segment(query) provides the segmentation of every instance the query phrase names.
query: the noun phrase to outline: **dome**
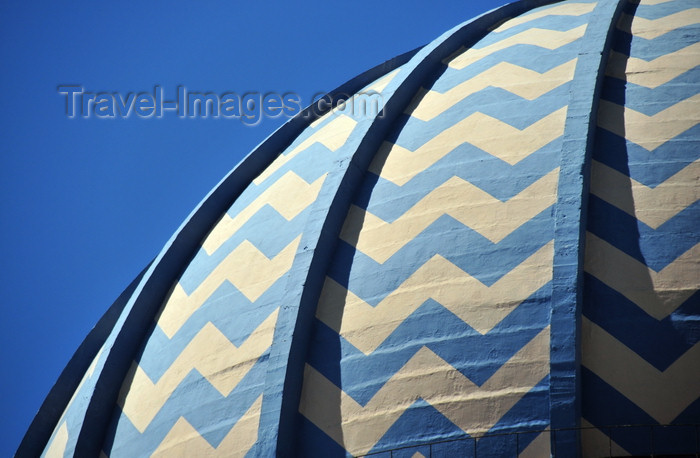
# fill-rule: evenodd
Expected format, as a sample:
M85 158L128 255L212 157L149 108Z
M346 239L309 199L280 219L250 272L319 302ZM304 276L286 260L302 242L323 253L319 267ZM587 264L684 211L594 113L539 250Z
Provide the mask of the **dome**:
M19 448L17 456L366 456L608 456L697 453L700 418L700 186L700 47L700 10L694 0L568 0L555 3L521 0L465 22L424 47L392 59L352 79L283 125L245 158L206 196L156 257L113 304L83 342L48 395Z

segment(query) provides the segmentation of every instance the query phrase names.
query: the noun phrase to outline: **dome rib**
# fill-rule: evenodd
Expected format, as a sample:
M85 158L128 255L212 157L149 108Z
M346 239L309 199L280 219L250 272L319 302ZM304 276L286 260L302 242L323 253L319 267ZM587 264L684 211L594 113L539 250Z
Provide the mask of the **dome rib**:
M251 181L265 169L311 122L327 113L345 95L354 93L379 78L401 66L417 53L416 49L393 58L368 70L331 91L324 97L331 102L322 109L318 106L310 105L267 137L230 171L202 200L179 227L158 255L136 278L108 310L95 327L99 338L91 332L85 339L71 360L70 365L59 378L34 418L17 451L16 456L38 456L49 441L65 410L69 408L84 411L77 414L84 417L79 436L68 443L77 456L99 456L111 418L104 414L113 408L122 383L144 337L172 283L196 252L202 239ZM80 388L88 402L70 401L86 368L93 362L97 365L93 372L98 377L92 377ZM100 347L106 348L94 362ZM111 316L115 309L120 311L117 318Z
M346 144L336 151L339 168L330 172L313 206L300 243L301 249L296 256L287 281L289 301L282 310L278 319L271 348L263 401L256 453L260 456L292 456L296 447L290 445L296 442L295 426L304 375L305 359L311 334L311 326L331 258L326 254L333 252L350 206L370 164L393 124L411 102L421 86L443 60L462 46L469 46L487 34L492 27L507 18L521 14L533 8L550 2L541 0L508 4L460 24L419 50L399 71L382 93L385 97L383 110L369 122L360 121Z
M552 450L576 450L581 416L580 360L581 356L580 338L571 336L580 336L586 227L591 166L599 101L614 29L627 0L600 0L594 9L585 33L581 40L565 124L560 165L560 174L554 218L554 249L550 349L550 427L554 429L573 428L573 434L559 434L552 438Z
M636 162L625 157L635 143L610 124L610 87L643 100L650 95L621 83L626 73L610 76L621 33L627 33L622 15L637 8L636 0L522 0L501 7L456 26L427 45L368 70L325 96L325 109L314 103L274 132L228 173L188 216L155 259L120 296L81 345L55 384L20 445L17 457L59 452L66 456L127 456L182 452L273 456L360 455L380 453L411 447L434 456L466 444L488 454L506 446L523 455L579 456L587 445L582 430L605 435L603 428L643 423L609 419L608 400L650 408L661 427L675 418L627 387L637 380L612 378L620 361L632 361L627 346L663 371L670 362L698 354L676 355L692 343L691 331L661 329L670 336L669 356L648 348L641 335L621 333L628 316L599 317L596 307L622 307L619 297L606 290L603 302L590 292L597 278L614 290L637 281L629 275L609 281L608 271L591 265L591 231L592 223L617 231L623 222L627 231L599 243L595 257L626 256L649 270L678 255L691 240L681 223L657 232L679 242L670 255L657 250L658 235L601 207L601 200L634 217L637 208L658 207L661 197L623 205L602 190L598 162L615 180L651 186L659 177L624 171L628 163L656 167L645 151ZM377 111L359 113L342 101L367 94L380 94ZM612 342L618 353L608 361L605 348L588 351L594 330L597 344ZM668 175L691 159L681 143L678 159L663 170ZM649 329L659 328L635 308L626 312ZM639 254L621 239L652 239ZM591 371L621 395L595 388ZM688 165L682 177L666 180L692 186L692 171ZM625 153L622 170L614 169L608 154ZM689 198L683 196L679 220L690 216ZM681 104L689 87L674 83ZM625 98L613 114L619 117L628 107ZM632 112L641 103L630 96Z

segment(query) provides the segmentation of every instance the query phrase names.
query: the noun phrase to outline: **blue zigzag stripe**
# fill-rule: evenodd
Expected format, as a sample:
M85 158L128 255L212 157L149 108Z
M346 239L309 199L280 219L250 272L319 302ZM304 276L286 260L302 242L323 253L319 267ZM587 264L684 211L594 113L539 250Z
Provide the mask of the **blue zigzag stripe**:
M549 308L547 304L552 285L547 284L528 298L487 334L481 335L470 326L434 300L428 300L416 310L370 355L365 355L323 323L315 320L315 344L306 359L311 365L362 405L366 404L389 379L395 373L400 370L417 351L424 346L430 349L477 385L482 385L516 353L529 342L548 324ZM484 360L483 353L489 353L489 360ZM337 355L329 357L332 348Z
M273 258L292 242L295 238L301 234L311 209L306 208L290 221L288 221L270 206L266 205L257 212L234 234L213 253L209 256L203 249L199 250L179 280L181 285L187 294L191 294L231 252L246 240L250 242L268 258Z
M660 371L664 371L674 362L683 355L700 340L700 292L696 292L671 314L661 321L650 316L631 301L590 274L585 274L584 294L588 299L583 311L585 316L601 327ZM663 342L663 351L659 351L659 342Z
M579 41L577 40L553 50L549 50L531 45L519 44L497 51L460 70L452 68L443 64L441 67L444 71L430 89L443 93L460 83L469 79L485 71L499 63L506 62L542 73L575 58L578 52ZM533 56L541 56L541 59L533 59Z
M501 201L507 201L557 167L561 144L561 137L512 166L506 162L481 150L474 146L466 143L459 146L402 186L397 185L373 174L368 174L353 204L367 210L386 221L393 222L437 187L451 178L456 176L478 187ZM499 180L504 176L514 177L508 181Z
M256 302L252 303L228 282L224 283L188 320L170 340L158 326L154 326L146 344L137 360L140 366L155 383L160 378L204 325L210 322L237 347L241 345L249 338L251 334L279 305L279 298L283 295L284 281L278 281L260 298Z
M336 281L372 305L378 304L387 294L395 289L435 254L439 254L489 287L553 238L550 207L539 214L507 236L499 243L495 244L478 233L447 215L442 216L397 252L383 264L378 263L343 241L338 242L335 258L328 275ZM414 266L410 271L406 266ZM352 266L352 272L347 270Z
M648 116L652 116L688 98L694 94L689 94L688 87L695 85L700 81L700 65L684 73L664 84L652 89L641 86L612 77L605 77L601 98L640 112Z
M559 31L563 32L571 30L582 25L587 24L590 18L590 12L579 16L566 16L566 20L562 20L562 16L544 16L510 28L500 32L495 30L488 34L471 48L477 50L501 41L524 31L535 28ZM536 12L545 10L551 7L545 7L531 10L529 12ZM546 52L550 52L547 48Z
M700 136L700 123L675 137L672 141L667 142L651 152L619 136L601 128L597 128L593 158L598 161L607 165L649 187L655 187L700 157L700 153L695 143Z
M606 383L586 367L581 367L581 377L583 389L582 398L582 416L593 425L599 427L610 425L626 425L630 424L651 425L658 424L654 419L623 395ZM639 441L639 434L625 434L617 432L612 435L614 441L630 453L642 455L649 453L649 442ZM594 402L587 402L588 398L595 400Z
M589 219L588 230L637 260L658 272L699 242L695 230L700 219L700 201L695 202L660 226L655 230L636 218L592 194L589 199L589 213L596 216Z
M119 457L148 456L153 453L179 418L184 417L213 447L217 447L226 435L262 392L266 370L267 355L263 355L228 396L224 397L204 378L195 369L188 374L143 433L138 432L127 418L116 409L115 414L117 418L110 427L114 429L108 433L104 448L108 453L113 443L118 443L120 447L109 455L113 458ZM198 407L193 410L193 405Z
M386 140L397 144L412 151L420 147L441 132L477 112L490 116L519 129L525 129L555 111L568 104L569 82L532 101L527 100L501 88L489 87L467 97L429 121L424 121L403 113L397 120L395 126L387 136ZM499 103L492 103L497 99Z
M697 3L693 3L692 1L687 1L678 0L656 5L638 5L635 12L635 16L650 20L662 18L678 12L684 11L690 8L698 7Z
M631 43L627 46L624 42L613 43L612 49L629 55L635 57L649 61L670 53L677 51L687 46L695 43L698 25L690 25L692 26L681 27L654 39L646 39L639 36L631 36ZM620 31L616 31L617 36L630 38L628 33Z
M334 153L322 144L318 143L314 143L305 150L290 160L277 170L260 185L250 184L231 206L226 213L233 217L245 208L271 186L280 178L289 171L292 170L309 184L314 181L329 170L329 165L333 163Z

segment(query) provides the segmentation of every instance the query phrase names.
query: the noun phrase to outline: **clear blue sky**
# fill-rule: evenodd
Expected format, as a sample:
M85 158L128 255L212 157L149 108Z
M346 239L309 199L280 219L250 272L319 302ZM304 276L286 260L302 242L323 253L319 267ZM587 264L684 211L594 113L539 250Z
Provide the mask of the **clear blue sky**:
M0 198L0 236L2 317L0 327L2 374L0 378L0 456L11 456L48 391L84 337L118 295L159 250L197 203L244 155L282 123L280 119L266 120L256 127L246 127L237 119L181 119L172 114L161 119L143 119L133 115L126 119L66 118L65 97L56 91L60 84L77 84L92 92L149 92L157 84L173 99L178 84L199 92L295 92L307 99L317 92L330 90L376 64L431 41L452 26L501 4L504 0L472 0L425 2L389 1L334 2L314 0L298 4L286 1L254 2L215 1L197 2L32 1L8 0L0 3Z

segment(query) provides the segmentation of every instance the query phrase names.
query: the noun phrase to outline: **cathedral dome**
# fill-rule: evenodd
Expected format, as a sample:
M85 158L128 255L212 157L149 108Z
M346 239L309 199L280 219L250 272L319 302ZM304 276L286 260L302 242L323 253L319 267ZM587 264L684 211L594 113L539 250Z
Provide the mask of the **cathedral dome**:
M89 334L48 395L18 450L18 456L362 456L578 456L696 454L700 406L700 186L700 47L700 10L694 0L568 0L556 3L522 0L492 11L455 27L424 47L392 59L352 79L286 123L246 157L207 196Z

